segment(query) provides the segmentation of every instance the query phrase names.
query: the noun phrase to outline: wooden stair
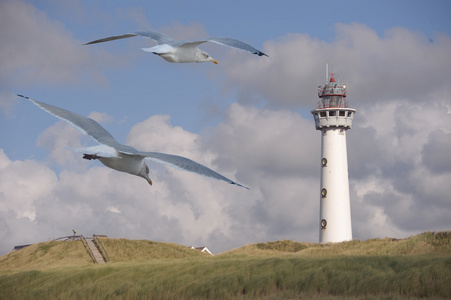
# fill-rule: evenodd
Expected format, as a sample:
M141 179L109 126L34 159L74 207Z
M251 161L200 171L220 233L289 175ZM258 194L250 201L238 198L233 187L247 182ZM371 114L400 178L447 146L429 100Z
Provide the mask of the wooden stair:
M88 246L92 253L94 257L96 263L101 264L105 263L105 261L103 257L98 249L94 243L91 239L86 239L87 246Z

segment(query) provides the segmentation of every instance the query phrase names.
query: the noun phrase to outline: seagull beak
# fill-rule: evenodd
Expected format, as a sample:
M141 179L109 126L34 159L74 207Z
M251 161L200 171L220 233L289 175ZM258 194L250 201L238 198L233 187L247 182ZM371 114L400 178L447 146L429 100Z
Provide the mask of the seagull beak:
M214 59L211 59L212 62L216 64L218 64L218 61Z
M152 182L150 178L149 177L148 182L152 187Z

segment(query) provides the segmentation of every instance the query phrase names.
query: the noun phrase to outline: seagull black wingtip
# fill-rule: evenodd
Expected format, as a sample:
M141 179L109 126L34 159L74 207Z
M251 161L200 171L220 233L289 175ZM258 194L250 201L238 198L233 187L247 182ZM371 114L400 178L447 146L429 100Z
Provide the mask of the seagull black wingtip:
M270 56L260 51L259 52L255 52L253 53L259 56L265 56L270 58Z
M249 190L251 189L247 187L238 183L234 182L229 182L232 184L239 186L248 190Z

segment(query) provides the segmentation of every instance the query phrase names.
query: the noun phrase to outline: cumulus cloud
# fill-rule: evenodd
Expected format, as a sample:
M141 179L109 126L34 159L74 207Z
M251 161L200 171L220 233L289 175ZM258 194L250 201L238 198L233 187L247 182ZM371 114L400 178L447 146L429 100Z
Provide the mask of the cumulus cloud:
M173 124L169 115L154 115L135 125L129 132L126 143L139 149L182 155L206 165L230 178L250 187L250 191L207 178L149 163L154 184L151 188L143 179L109 169L94 161L87 162L83 170L63 161L66 154L58 150L81 142L78 135L59 123L45 131L38 140L41 144L49 145L51 159L58 162L64 171L55 172L47 165L37 161L11 161L3 151L0 156L1 177L0 236L5 243L0 250L4 254L16 243L32 242L35 235L52 237L70 234L73 228L84 234L106 234L113 237L142 238L192 245L206 245L216 253L253 242L284 239L315 242L318 238L320 133L316 131L309 111L317 102L316 85L324 82L323 63L334 61L337 79L348 84L350 106L357 109L352 129L347 132L350 183L354 238L363 239L390 236L401 237L429 230L449 230L451 207L448 184L451 180L451 167L447 158L450 146L450 63L451 40L449 36L438 34L432 43L422 35L402 28L393 28L380 37L370 28L361 24L337 24L337 38L329 43L304 34L291 34L265 43L263 51L272 59L251 59L247 56L233 55L234 59L219 65L224 71L224 92L237 92L237 102L228 107L220 124L196 134ZM90 114L101 121L108 121L108 115ZM80 162L80 156L73 156L73 163ZM193 33L202 31L194 26Z
M49 18L46 13L37 9L34 5L21 0L15 1L7 0L0 2L0 37L1 41L0 48L0 88L4 90L0 95L0 108L7 110L12 103L13 93L17 88L29 87L34 85L47 86L85 84L105 84L105 79L97 69L100 66L114 66L123 65L127 60L128 56L122 56L120 60L116 59L113 55L97 50L100 55L92 56L87 47L82 46L82 41L77 40L69 30L60 22Z
M40 203L45 202L47 198L51 196L51 192L56 182L56 175L43 164L33 161L11 161L1 149L0 156L0 164L2 171L0 177L1 202L0 210L5 211L11 211L15 213L17 218L27 218L31 221L34 221L36 217L36 210Z
M50 162L55 163L61 166L71 166L73 167L80 166L80 162L78 160L78 155L67 148L75 148L82 147L80 140L82 134L74 128L63 121L59 121L54 125L44 130L37 140L37 146L42 147L50 151L49 160Z
M114 118L106 113L96 112L92 112L87 116L90 118L100 123L105 123L112 122Z
M96 232L116 237L143 238L175 242L188 245L205 244L217 252L240 246L247 243L299 235L299 227L306 227L307 236L314 240L315 220L310 211L317 209L316 190L308 188L317 182L315 177L305 178L300 174L281 176L268 173L265 169L277 165L277 159L293 150L286 147L276 147L265 157L272 162L262 168L250 161L246 163L243 154L262 146L269 146L263 139L258 141L258 145L253 145L252 140L245 141L249 132L254 133L260 128L270 132L270 123L264 126L264 121L283 120L298 129L302 124L295 125L300 120L298 116L287 111L274 112L237 105L230 109L227 121L216 131L217 140L231 141L234 136L226 128L240 127L235 138L242 140L242 149L233 149L213 146L212 136L205 138L170 124L168 116L153 116L132 128L126 141L140 148L151 148L170 153L181 154L201 162L231 178L253 186L251 191L217 181L174 169L150 165L154 184L151 188L142 179L95 165L80 173L73 168L61 172L49 193L51 201L35 206L34 225L49 235L63 236L72 226L79 232L90 232L94 228ZM236 123L247 115L253 120L247 130L244 121L238 127ZM296 138L293 147L301 149L302 140ZM5 205L14 202L16 196L11 195ZM20 170L8 173L20 176ZM7 190L13 190L18 187L11 184ZM150 132L156 132L154 138L149 138ZM53 173L47 166L42 167ZM61 210L65 212L64 216L60 215ZM304 207L297 210L292 207ZM285 137L290 138L290 131ZM163 134L167 139L160 138Z
M348 84L348 99L352 108L358 108L352 129L348 133L348 148L355 237L363 239L373 236L405 236L419 231L449 229L450 223L445 218L451 208L445 181L450 179L448 159L450 136L449 123L450 62L447 54L451 49L451 38L438 33L433 43L423 35L403 28L391 28L382 37L363 24L337 24L337 38L329 43L321 41L304 34L290 34L277 41L268 41L263 50L274 58L264 62L251 60L231 61L223 66L228 78L227 85L236 89L240 96L238 100L243 104L265 103L273 110L278 107L312 109L317 100L315 82L318 78L321 85L325 77L316 75L325 62L335 61L336 79ZM288 131L282 126L277 138L269 138L268 146L259 148L272 150L278 144L287 145L276 141ZM311 124L305 125L299 134L304 138L310 134ZM264 126L262 131L252 136L253 142L266 133ZM261 158L257 164L262 167L269 161ZM285 165L283 174L288 176L290 168ZM292 155L288 155L289 159L295 165L296 161ZM293 169L302 170L297 164ZM268 124L284 124L269 121ZM314 157L311 150L308 157ZM312 143L320 143L311 138ZM315 170L313 164L309 171ZM278 170L272 165L271 170Z
M81 73L81 68L89 59L87 51L83 51L71 36L62 23L48 19L45 13L36 10L33 5L20 1L1 1L0 6L0 25L3 29L0 34L2 41L0 48L0 61L2 65L0 76L1 82L13 85L17 84L24 85L36 83L66 83L76 79L74 69Z
M35 225L48 235L65 235L73 226L80 232L102 233L115 237L142 238L175 242L188 245L205 244L217 252L240 246L247 243L288 238L296 240L313 241L317 239L317 215L313 213L319 209L319 173L318 164L320 139L311 120L304 119L298 114L283 110L273 110L233 104L228 111L225 121L201 136L171 125L169 116L153 116L132 128L127 139L128 143L140 148L185 155L251 187L249 191L188 173L168 168L152 167L154 186L150 187L140 178L95 165L84 172L62 171L50 194L52 200L36 207ZM415 168L394 163L397 156L402 156L402 148L410 145L395 147L382 147L390 143L399 144L403 137L395 134L398 128L387 126L382 136L370 124L379 117L379 113L369 114L361 129L355 128L349 131L350 167L354 232L355 236L362 239L378 236L403 236L425 228L441 229L447 225L447 203L443 199L450 174L441 172L434 176L422 162L422 147L407 151L402 161L415 164ZM359 146L359 136L369 136L375 145L382 144L370 155L354 155ZM393 105L381 111L393 119L397 108ZM431 137L418 128L417 137L422 137L425 143L430 143ZM440 118L441 110L432 110L424 113ZM359 164L372 166L359 173ZM11 196L8 203L16 198ZM20 175L19 171L10 173ZM162 133L167 139L160 138ZM64 218L60 213L65 210ZM9 188L14 189L14 183Z
M205 144L220 155L216 161L225 168L229 165L245 166L253 170L273 176L285 176L300 175L309 176L316 171L319 147L319 137L314 130L314 124L312 120L302 118L299 114L284 110L259 109L251 106L244 106L234 103L230 108L225 121L214 130L207 133L208 139ZM313 159L304 160L300 158L300 154Z
M128 137L127 138L126 143L143 151L150 151L161 152L185 156L193 156L198 148L196 145L199 138L198 134L190 133L179 126L173 127L170 122L170 115L157 115L151 117L144 121L133 126Z
M394 100L409 99L410 103L421 103L427 101L431 93L444 90L449 95L451 79L449 73L451 62L448 58L448 52L451 47L451 37L438 33L433 42L420 33L412 32L404 28L394 28L389 30L381 38L375 31L363 24L336 24L336 39L330 43L322 41L305 34L288 34L279 41L267 41L264 46L264 52L270 54L273 59L263 60L254 60L243 57L231 59L223 66L228 78L228 86L238 89L241 95L239 100L246 103L263 99L267 103L277 106L300 107L311 107L315 103L317 83L323 84L325 76L322 71L326 62L335 63L334 68L338 79L350 86L349 95L353 105L361 104L370 105L381 102L388 103Z
M203 25L199 22L193 22L189 24L175 23L169 26L165 26L158 30L167 34L175 39L186 40L193 40L209 36L206 31Z
M422 151L422 160L426 168L430 171L434 173L446 173L451 172L451 161L448 150L451 149L451 133L445 133L442 129L438 129L432 132L428 136L428 140L424 145Z
M80 154L70 150L70 148L76 148L83 147L95 144L95 142L64 121L60 121L48 128L41 133L37 140L37 146L45 148L50 151L49 160L50 163L65 167L70 167L79 170L85 170L88 164L87 160L80 162ZM93 112L87 116L103 124L113 121L112 117L105 113Z

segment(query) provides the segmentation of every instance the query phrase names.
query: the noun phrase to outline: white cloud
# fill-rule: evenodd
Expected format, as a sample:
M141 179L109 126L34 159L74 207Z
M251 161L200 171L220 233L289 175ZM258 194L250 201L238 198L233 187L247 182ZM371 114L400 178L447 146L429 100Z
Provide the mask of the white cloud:
M113 213L120 214L121 212L117 207L113 206L110 206L106 208L106 210Z
M197 141L199 137L197 134L191 133L178 126L174 127L170 124L170 116L166 115L155 115L140 123L133 126L128 137L127 138L126 143L142 151L150 151L161 152L185 156L193 156L198 148Z
M172 24L168 26L163 27L157 31L163 32L168 35L175 39L186 40L193 40L198 39L209 36L206 31L203 25L199 22L194 22L187 24L177 23Z
M49 146L51 158L65 169L57 174L44 164L34 161L11 161L2 151L0 158L1 175L0 237L3 241L1 253L9 251L14 244L32 242L35 236L54 237L70 234L73 228L83 234L106 234L113 237L141 238L174 242L189 245L204 245L216 252L254 242L283 239L318 241L320 132L316 131L309 112L288 111L289 108L311 109L315 107L317 78L323 84L323 63L334 61L338 77L348 84L350 103L357 111L352 130L347 132L354 237L362 239L390 236L400 237L424 231L449 229L451 208L448 185L451 180L451 172L448 160L450 132L450 64L451 38L438 34L433 44L420 34L396 27L380 37L371 29L361 24L337 25L337 38L331 42L320 41L305 34L290 34L277 41L266 41L263 51L271 55L272 59L233 55L234 59L221 64L227 77L224 90L238 91L238 103L232 104L224 114L224 119L218 126L199 133L193 133L170 123L170 117L166 115L153 116L134 126L127 137L127 143L143 151L155 151L182 155L204 164L232 179L250 187L251 191L193 174L151 164L152 188L141 178L109 169L96 162L83 160L85 168L74 167L82 161L79 156L69 156L65 146L78 146L79 136L59 123L46 130L39 139L40 144ZM48 20L41 16L36 26L46 29ZM107 115L90 114L101 121L109 121ZM39 71L51 81L52 75L39 66ZM29 7L25 6L23 10L34 16ZM65 31L58 25L58 35ZM197 34L202 28L193 27Z
M265 172L266 168L277 165L278 158L293 150L286 147L275 147L267 158L277 160L261 168L252 161L245 161L243 152L263 146L268 147L267 143L259 139L257 145L246 139L246 134L260 128L266 130L270 137L276 134L276 130L271 130L271 124L284 120L286 129L301 119L297 116L286 111L274 112L236 105L231 110L229 120L218 129L216 142L222 140L243 139L242 149L225 149L213 147L200 136L171 125L167 116L154 116L133 127L127 140L141 148L151 147L162 151L184 155L201 162L232 179L237 175L252 186L252 191L178 170L153 166L151 172L154 184L151 188L140 178L106 168L94 166L81 173L68 170L62 171L50 192L49 202L36 206L35 225L48 235L61 236L73 228L86 235L92 231L116 237L145 238L182 243L187 245L206 244L217 252L239 246L250 241L271 240L279 237L304 236L299 232L299 225L314 228L311 208L316 206L314 185L316 178L305 179L299 174L283 177ZM223 133L234 126L238 127L235 134ZM251 116L252 122L242 122L246 116ZM12 195L8 203L13 203L16 196ZM18 186L11 184L8 189L14 190ZM290 138L291 131L286 131L286 137ZM302 149L300 145L292 144L297 149ZM21 175L19 170L10 174ZM302 143L302 139L295 139L296 143ZM60 224L55 229L51 224ZM153 140L151 132L156 132ZM202 153L210 153L205 158ZM313 235L306 233L313 240ZM162 134L166 139L159 138Z
M205 147L214 149L219 155L216 161L226 169L228 165L237 166L245 166L255 171L264 172L272 176L289 176L301 174L307 176L315 170L319 159L319 135L315 132L313 121L304 119L298 114L285 110L258 109L254 107L233 104L230 109L225 121L218 128L207 134L208 138ZM313 158L306 160L301 158L308 157Z
M112 122L114 118L106 113L96 112L92 112L87 116L90 118L100 123L105 123Z
M35 221L37 211L42 204L48 201L52 196L52 192L57 182L56 174L41 163L29 160L25 161L11 161L4 152L3 149L0 149L0 166L1 170L0 175L0 211L7 213L10 211L14 213L16 218L26 218L31 221Z
M101 66L117 66L124 65L131 57L122 55L120 60L110 54L97 49L93 57L88 48L82 46L83 41L76 40L71 32L60 22L49 18L46 13L37 9L33 4L21 0L13 1L0 1L0 38L2 42L0 44L0 88L7 91L0 94L0 108L7 110L12 103L12 91L36 85L43 86L55 86L84 84L95 85L104 85L107 81L97 69Z
M268 61L252 60L232 60L224 67L229 79L228 85L239 89L241 103L266 102L271 107L298 107L313 108L317 99L315 85L319 68L326 62L335 61L336 78L348 84L348 96L351 107L358 108L352 129L348 133L348 146L353 209L354 230L355 236L364 239L369 237L394 235L403 236L421 231L449 229L450 223L445 218L451 208L445 182L451 175L448 161L441 163L449 154L450 94L450 62L451 40L449 36L438 34L433 43L424 36L401 28L392 28L381 38L372 30L361 24L337 24L337 39L329 43L319 41L307 35L296 34L288 35L278 42L266 42L264 50L274 58ZM268 145L260 147L257 156L272 151L286 131L281 129L278 137L269 138ZM263 125L257 134L247 136L255 142L268 131ZM310 135L308 124L298 131L304 138ZM269 162L267 157L258 159L256 165L263 166ZM285 153L280 160L295 162L292 156ZM289 167L284 166L281 174L288 175ZM244 143L239 138L234 137L240 146ZM302 170L299 165L293 164L293 169ZM239 126L231 126L230 133ZM265 172L278 169L273 166ZM252 123L251 113L247 120ZM310 140L319 144L319 140ZM290 143L284 143L290 149ZM312 157L312 150L307 157ZM313 164L310 171L315 171ZM252 155L250 161L256 158Z
M403 28L394 28L387 31L383 37L379 37L373 30L362 24L336 24L337 38L329 43L318 40L306 34L288 34L279 41L269 41L265 43L263 51L271 56L271 59L250 59L246 57L234 57L222 65L228 77L228 86L238 89L241 95L240 101L247 103L253 98L255 102L261 97L270 104L275 106L304 107L311 108L317 100L316 91L317 79L321 85L324 81L324 67L326 62L333 63L337 77L349 85L349 99L354 106L361 105L370 106L376 103L388 103L396 99L419 103L428 102L431 94L443 89L449 96L451 79L449 73L451 62L448 58L451 47L451 37L439 33L432 44L423 34L411 32Z
M73 39L70 33L65 29L63 24L56 21L49 20L45 13L36 10L33 5L20 1L3 1L0 5L0 25L3 29L0 34L1 42L0 61L2 65L0 77L3 84L22 85L37 83L66 83L78 79L75 75L82 71L81 67L85 65L89 60L88 52L82 49Z
M73 147L72 148L82 147L80 140L83 135L78 131L63 121L59 121L54 125L44 130L37 140L36 145L50 150L49 161L51 163L55 163L61 166L81 167L79 159L79 155L67 148Z
M82 174L67 170L59 173L59 179L48 194L50 201L34 207L36 212L35 223L47 236L61 236L74 227L78 232L104 234L115 237L142 238L175 242L188 245L197 244L207 245L217 252L253 242L290 238L294 240L315 241L317 237L317 222L319 178L318 163L320 138L311 121L285 110L272 110L232 104L223 123L202 135L194 134L170 124L168 116L153 116L132 128L126 141L140 148L179 154L198 160L227 176L251 187L250 191L182 171L151 166L154 184L151 188L140 178L95 165ZM356 238L364 239L377 236L406 236L419 230L440 229L449 225L445 219L450 205L443 200L446 195L446 183L450 180L449 173L432 174L422 163L422 147L414 146L415 152L409 149L401 162L411 163L418 167L404 167L393 159L402 154L402 148L411 146L411 141L402 144L403 135L396 135L397 127L383 127L381 136L371 125L381 114L368 112L364 127L357 126L349 132L350 167L354 232ZM429 123L431 128L416 126L415 136L420 143L430 143L430 137L422 131L433 130L435 123ZM377 146L369 156L358 146L368 140ZM381 111L383 115L394 116L399 107L392 105ZM441 110L422 110L427 115L440 119ZM369 128L375 133L366 138ZM393 142L399 147L385 147ZM19 171L10 173L20 177ZM52 224L61 224L57 230ZM14 203L14 193L9 200ZM356 151L365 154L354 155ZM424 220L418 222L420 215ZM16 182L13 176L10 182Z
M60 121L43 131L39 136L36 143L38 147L42 147L47 149L51 152L48 158L50 164L55 164L67 168L69 167L81 171L85 170L89 164L89 162L84 160L80 161L81 155L71 150L70 148L78 148L93 145L96 143L91 139L64 121ZM113 118L106 113L92 112L87 116L101 123L113 122Z

